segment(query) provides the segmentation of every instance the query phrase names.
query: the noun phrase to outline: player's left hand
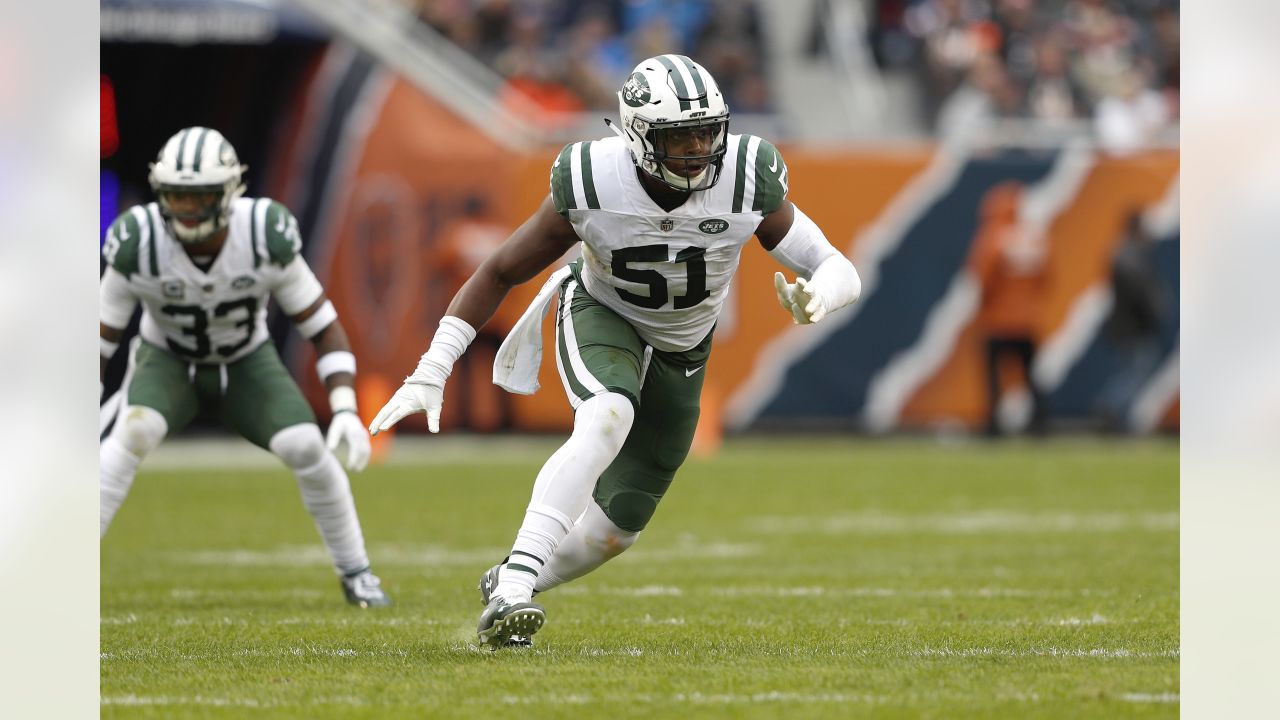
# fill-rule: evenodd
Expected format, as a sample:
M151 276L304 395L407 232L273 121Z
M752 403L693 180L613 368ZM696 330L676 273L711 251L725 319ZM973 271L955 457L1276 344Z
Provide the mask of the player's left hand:
M829 313L829 305L826 294L821 287L799 276L794 283L787 283L784 275L780 272L775 272L775 289L782 307L790 312L796 324L809 324L818 322Z
M348 470L358 472L366 468L371 452L371 443L369 434L357 415L353 412L346 411L333 414L327 433L327 448L342 459L339 451L342 446L346 446L346 456L343 463Z

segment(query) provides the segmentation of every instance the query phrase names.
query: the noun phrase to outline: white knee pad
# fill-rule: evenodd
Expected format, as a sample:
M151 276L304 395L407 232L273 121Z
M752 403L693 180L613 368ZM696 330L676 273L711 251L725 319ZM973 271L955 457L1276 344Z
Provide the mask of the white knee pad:
M112 431L112 436L130 453L139 458L143 458L158 446L168 432L167 422L159 412L152 408L144 406L126 406L118 417Z
M604 513L602 509L594 502L590 502L580 522L583 529L585 542L601 551L605 559L615 557L631 547L638 537L639 532L630 532L617 527Z
M311 468L320 463L327 451L323 437L317 425L313 423L304 423L285 428L277 432L269 441L269 447L272 453L276 455L289 467L294 470L303 470Z
M621 449L632 426L634 418L634 408L630 400L619 393L607 392L590 398L581 404L575 414L573 435L575 440L589 438L594 442L598 442L611 455L616 455Z

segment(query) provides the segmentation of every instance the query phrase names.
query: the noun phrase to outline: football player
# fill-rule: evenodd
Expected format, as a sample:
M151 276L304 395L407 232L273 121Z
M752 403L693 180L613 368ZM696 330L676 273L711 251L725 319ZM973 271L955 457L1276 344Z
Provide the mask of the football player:
M545 610L531 596L584 575L631 546L650 519L689 451L699 415L699 402L716 324L743 246L753 235L782 266L799 276L793 284L777 272L774 285L781 304L797 323L815 323L859 298L861 284L853 265L827 241L819 227L788 200L787 166L774 145L756 136L729 134L729 110L715 80L702 66L681 55L661 55L640 62L618 93L621 122L612 138L568 144L551 167L550 193L531 217L481 266L455 296L420 364L371 423L371 433L386 430L410 413L426 412L430 431L437 433L445 384L454 363L513 286L526 282L581 242L581 258L551 277L558 300L555 344L560 377L575 415L571 438L543 465L508 559L484 573L479 587L486 606L477 625L480 642L491 647L522 644L544 624ZM495 381L512 390L528 383L500 379L523 372L531 354L518 348L495 362ZM533 307L507 340L536 349L521 325L541 322Z
M100 285L100 373L104 371L139 300L143 306L139 340L132 355L120 410L112 430L100 446L100 535L104 535L129 490L140 463L169 433L180 431L202 409L256 445L273 453L293 471L308 509L336 566L347 601L361 607L387 606L391 602L371 570L348 478L332 451L345 450L346 467L356 472L367 464L371 441L357 414L353 384L356 362L337 312L300 253L301 239L295 218L283 205L268 198L243 198L242 166L232 145L216 130L191 126L170 137L150 167L149 180L157 201L128 209L109 228L103 251L107 266ZM307 401L282 364L264 320L270 294L318 351L317 372L327 387L333 415L325 440Z

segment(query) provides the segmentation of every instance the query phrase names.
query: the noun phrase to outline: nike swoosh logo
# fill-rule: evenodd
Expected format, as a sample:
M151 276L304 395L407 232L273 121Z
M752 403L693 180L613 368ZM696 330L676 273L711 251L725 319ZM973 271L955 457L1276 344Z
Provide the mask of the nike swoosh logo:
M769 169L772 172L776 172L777 168L778 159L778 155L775 153L772 163Z
M691 369L685 369L685 373L686 377L690 377L697 373L698 371L702 370L704 366L698 366L697 368Z

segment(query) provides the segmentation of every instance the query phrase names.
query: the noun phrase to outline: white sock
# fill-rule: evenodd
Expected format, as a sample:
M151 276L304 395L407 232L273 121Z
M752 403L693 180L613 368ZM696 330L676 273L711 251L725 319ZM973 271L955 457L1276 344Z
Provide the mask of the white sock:
M499 582L493 593L512 603L529 601L541 567L554 553L573 525L572 518L579 516L587 504L596 481L618 454L631 427L635 411L629 399L619 393L603 393L582 403L576 412L573 434L545 463L536 479L530 503L512 549L512 558L499 574ZM511 568L512 563L522 567Z
M325 452L320 461L311 467L294 471L301 493L304 505L312 517L338 572L345 575L369 567L369 561L348 478L338 461L332 454Z
M623 530L614 525L595 502L589 502L585 511L573 528L558 546L553 556L538 575L534 589L540 593L587 574L632 546L640 533Z
M141 462L141 458L129 452L120 441L113 436L109 436L100 443L100 538L105 535L116 513L126 498L139 466Z

